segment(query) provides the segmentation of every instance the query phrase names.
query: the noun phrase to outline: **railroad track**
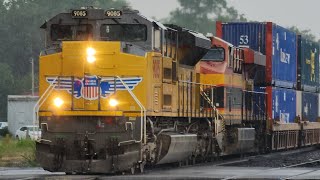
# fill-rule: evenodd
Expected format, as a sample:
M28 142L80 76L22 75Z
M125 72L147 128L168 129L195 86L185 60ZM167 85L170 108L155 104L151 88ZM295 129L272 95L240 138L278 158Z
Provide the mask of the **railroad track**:
M309 164L320 163L320 159L316 160L314 160L302 163L291 165L286 167L286 168L299 167L304 167L304 166Z
M304 167L309 164L313 164L315 163L320 164L320 159L316 159L318 160L313 160L300 163L295 164L282 167L272 168L268 169L264 169L258 172L250 174L244 175L240 175L224 178L223 180L239 179L244 178L248 178L246 177L251 176L253 177L258 175L262 173L270 172L271 175L274 171L275 172L285 169L291 168ZM314 169L316 170L301 173L293 175L293 176L288 175L290 176L280 178L278 179L284 180L291 179L298 176L304 175L315 172L315 171L319 171L319 169Z
M159 171L171 169L176 169L190 167L195 166L193 167L210 166L229 166L236 163L242 163L247 162L252 159L264 157L271 157L280 155L282 156L286 156L294 154L298 154L317 150L317 148L313 147L307 147L298 149L293 150L285 151L274 152L266 154L252 155L248 155L244 157L239 157L239 155L222 157L223 158L210 162L205 162L197 163L194 165L184 165L180 166L172 164L163 165L159 165L151 168L146 167L145 172L145 173L149 173L153 171ZM269 168L272 169L278 169L276 168ZM286 167L288 168L292 166L290 166ZM293 165L292 165L293 168L295 166ZM302 167L302 163L300 163L301 165Z
M0 179L45 179L100 179L102 180L117 179L121 180L126 179L201 179L247 179L252 177L254 179L292 179L298 176L318 171L320 175L320 170L312 168L300 168L305 166L320 163L320 158L288 165L289 166L272 168L264 167L251 167L253 168L234 166L229 166L235 163L243 163L255 158L265 157L276 158L273 156L297 156L294 154L305 154L316 149L314 148L305 148L283 152L278 152L262 155L255 155L242 158L238 157L227 157L217 161L197 164L192 166L185 166L179 167L171 165L158 167L146 170L145 173L141 174L132 175L128 173L124 175L116 175L112 174L106 175L66 175L62 173L58 174L52 174L39 169L8 170L12 172L8 172L4 168L0 173ZM274 174L279 174L279 172L283 173L279 177L269 178ZM1 174L6 175L4 178Z
M273 174L275 172L285 169L289 168L289 166L287 167L282 167L276 168L264 169L255 173L248 174L244 175L238 175L225 178L221 179L224 180L241 179L247 179L249 177L253 179L257 179L255 178L263 173L265 174L266 173ZM279 178L276 179L286 180L299 176L304 175L308 173L314 172L314 171L318 171L319 170L315 170L310 172L310 171L298 174L292 175L294 176L290 176Z

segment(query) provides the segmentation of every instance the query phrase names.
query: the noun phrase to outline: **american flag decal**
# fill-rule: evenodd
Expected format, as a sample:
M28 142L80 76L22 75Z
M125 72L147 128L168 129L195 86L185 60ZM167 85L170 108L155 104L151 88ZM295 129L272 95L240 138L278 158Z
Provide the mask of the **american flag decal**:
M86 75L83 79L77 78L72 79L71 77L60 77L55 82L56 77L47 77L46 79L49 84L55 85L55 90L64 90L73 95L77 99L83 98L87 100L97 100L99 97L104 98L108 98L112 94L113 94L117 91L127 91L123 83L118 79L111 77L101 77L99 82L98 76L94 75ZM128 87L131 91L142 81L142 77L125 77L121 79ZM72 90L72 80L73 82L73 93Z

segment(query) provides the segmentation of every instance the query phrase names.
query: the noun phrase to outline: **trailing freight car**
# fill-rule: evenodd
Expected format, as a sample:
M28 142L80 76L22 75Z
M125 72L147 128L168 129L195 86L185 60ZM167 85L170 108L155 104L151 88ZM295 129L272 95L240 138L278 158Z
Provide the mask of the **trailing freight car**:
M319 59L318 55L319 49L319 45L313 42L300 37L293 32L289 30L270 22L262 23L240 23L225 23L217 22L216 35L236 46L248 47L260 52L266 56L266 67L258 69L260 76L256 74L254 80L255 90L260 91L257 89L266 87L267 99L268 128L271 136L271 146L273 150L288 148L293 148L299 145L308 145L312 144L302 142L318 142L319 136L313 133L319 131L319 123L315 122L318 117L318 106L316 100L315 94L298 91L296 89L304 91L316 92L319 84ZM313 134L308 136L312 132Z
M283 123L293 123L295 122L296 114L296 91L291 89L282 88L267 86L269 87L255 87L255 91L258 92L266 92L271 97L271 98L267 100L272 102L272 119L273 119L278 122Z
M266 87L255 87L255 91L260 92L266 92L267 96L266 102L268 107L270 105L271 112L269 112L272 119L272 121L268 121L268 127L270 135L271 150L277 150L290 148L294 148L298 147L299 143L299 133L301 129L301 125L298 123L296 123L296 117L297 111L296 106L297 98L296 91L292 89L281 88L277 87L268 86Z
M297 91L297 108L298 119L302 122L301 127L301 141L299 142L301 146L306 146L320 143L320 124L319 120L318 120L320 116L319 111L320 113L319 99L319 44L300 35L299 34L297 47L298 51L297 68L297 89L300 91Z

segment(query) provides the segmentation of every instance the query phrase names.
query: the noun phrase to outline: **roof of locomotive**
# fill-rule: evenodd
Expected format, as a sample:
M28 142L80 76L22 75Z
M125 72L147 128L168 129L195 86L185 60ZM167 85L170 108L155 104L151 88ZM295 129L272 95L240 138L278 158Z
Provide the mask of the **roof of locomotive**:
M146 17L141 14L140 14L138 10L133 10L129 8L125 8L119 9L121 10L111 8L111 9L106 10L98 8L90 7L83 7L79 9L71 9L67 12L60 13L50 19L39 27L46 30L47 24L59 23L58 24L62 23L66 24L67 23L73 23L77 22L76 19L81 20L104 20L111 19L116 23L120 23L117 21L121 20L122 22L128 23L139 24L144 23L146 22L141 22L139 21L144 20L150 23L154 23L155 24L162 29L166 30L167 28L166 26L159 22L150 18Z

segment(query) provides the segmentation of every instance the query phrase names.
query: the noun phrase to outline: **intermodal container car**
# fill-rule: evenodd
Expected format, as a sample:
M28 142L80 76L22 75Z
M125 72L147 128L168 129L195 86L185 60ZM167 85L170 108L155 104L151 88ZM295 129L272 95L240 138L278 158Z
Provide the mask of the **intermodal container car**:
M266 92L267 94L267 111L270 116L268 117L275 121L279 121L281 123L295 123L296 115L296 91L291 89L282 88L276 87L269 86L265 87L255 87L255 91L258 92Z
M279 87L292 88L296 86L297 79L297 37L295 33L289 30L270 22L264 23L255 23L257 22L249 23L245 22L245 23L234 22L230 23L225 23L217 22L216 35L221 38L227 41L236 46L248 47L256 51L258 51L266 55L266 85L273 85Z
M297 86L299 90L311 92L316 92L318 88L319 84L319 44L310 40L307 39L300 36L298 36L298 53L297 64L298 62L297 71L297 75L298 73L297 80Z

